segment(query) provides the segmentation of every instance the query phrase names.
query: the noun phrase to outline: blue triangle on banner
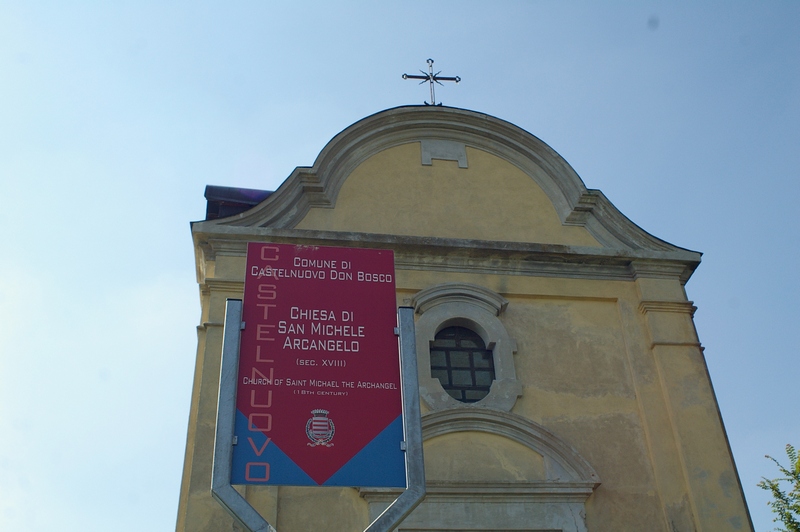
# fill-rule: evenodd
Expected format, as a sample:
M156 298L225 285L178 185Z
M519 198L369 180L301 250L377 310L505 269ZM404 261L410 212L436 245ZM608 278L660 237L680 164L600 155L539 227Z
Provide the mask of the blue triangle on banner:
M400 444L403 440L403 432L402 415L398 417L322 485L327 486L382 487L406 487L405 460L405 453L400 449Z

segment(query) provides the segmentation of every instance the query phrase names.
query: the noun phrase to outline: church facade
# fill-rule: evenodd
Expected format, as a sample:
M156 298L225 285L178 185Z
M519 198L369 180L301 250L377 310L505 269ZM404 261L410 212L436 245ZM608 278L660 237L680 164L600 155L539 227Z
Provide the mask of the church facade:
M487 530L518 531L748 531L752 526L693 321L694 307L683 288L700 262L700 254L669 244L643 231L619 212L600 191L587 189L570 165L541 140L508 122L480 113L447 107L411 106L385 110L353 124L327 143L312 167L298 167L275 192L208 187L208 219L191 225L202 311L177 527L181 531L234 530L238 526L210 494L225 299L242 297L247 242L387 249L394 251L397 305L414 307L427 489L427 497L397 529L406 531ZM236 488L279 531L361 531L400 493L394 489L249 486Z

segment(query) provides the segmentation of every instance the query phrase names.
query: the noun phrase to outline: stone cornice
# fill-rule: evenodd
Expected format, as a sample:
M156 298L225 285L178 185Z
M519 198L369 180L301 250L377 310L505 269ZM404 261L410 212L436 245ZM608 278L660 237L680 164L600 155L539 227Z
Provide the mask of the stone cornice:
M628 250L516 242L490 241L361 233L209 225L209 222L198 222L192 227L198 261L215 261L218 255L245 257L247 241L264 241L313 245L391 249L395 252L395 260L397 269L445 271L576 278L607 279L629 281L641 276L645 265L648 272L658 271L659 276L677 278L684 282L699 264L701 254L685 250L667 251Z
M658 312L677 313L688 314L692 317L697 309L697 308L692 301L674 301L646 300L640 302L639 309L643 314L647 314L651 312Z
M485 502L498 500L507 501L540 502L582 502L592 494L595 485L592 481L584 482L457 482L427 481L426 486L426 499L431 500L446 500L464 502ZM392 502L401 494L403 490L378 488L359 488L359 493L367 502Z
M198 331L199 330L203 330L204 331L209 329L210 328L215 328L222 327L225 325L221 322L203 322L201 325L197 326Z
M687 347L696 348L704 352L705 348L698 342L674 342L658 341L650 343L650 348L652 349L656 347Z
M214 278L206 278L200 287L202 293L209 293L213 291L230 292L242 294L244 289L244 284L243 280L237 280Z
M688 278L685 266L679 263L660 261L644 258L640 258L630 263L630 271L634 280L642 278L670 279L677 277L681 279L682 283L686 282ZM689 276L692 273L688 272Z

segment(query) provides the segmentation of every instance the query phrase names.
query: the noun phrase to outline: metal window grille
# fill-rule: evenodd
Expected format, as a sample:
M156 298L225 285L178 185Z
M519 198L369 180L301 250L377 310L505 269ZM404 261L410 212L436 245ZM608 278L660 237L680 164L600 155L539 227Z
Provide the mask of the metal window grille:
M442 329L430 344L431 375L440 381L444 390L456 400L467 403L477 402L487 396L492 383L495 378L494 364L492 351L487 349L483 340L478 334L467 328L455 326Z

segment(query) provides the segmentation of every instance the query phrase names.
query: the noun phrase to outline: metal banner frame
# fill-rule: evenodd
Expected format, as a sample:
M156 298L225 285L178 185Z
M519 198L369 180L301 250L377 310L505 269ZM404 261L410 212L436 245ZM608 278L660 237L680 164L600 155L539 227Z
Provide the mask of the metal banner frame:
M212 473L211 495L249 532L277 532L230 483L233 451L235 443L234 427L236 408L236 394L239 359L240 335L245 325L242 321L242 300L227 298L224 323L218 404ZM395 330L400 340L401 385L403 407L403 424L407 487L397 499L366 528L364 532L391 532L425 497L426 491L419 396L418 375L414 321L414 308L401 306L398 310L398 326Z

